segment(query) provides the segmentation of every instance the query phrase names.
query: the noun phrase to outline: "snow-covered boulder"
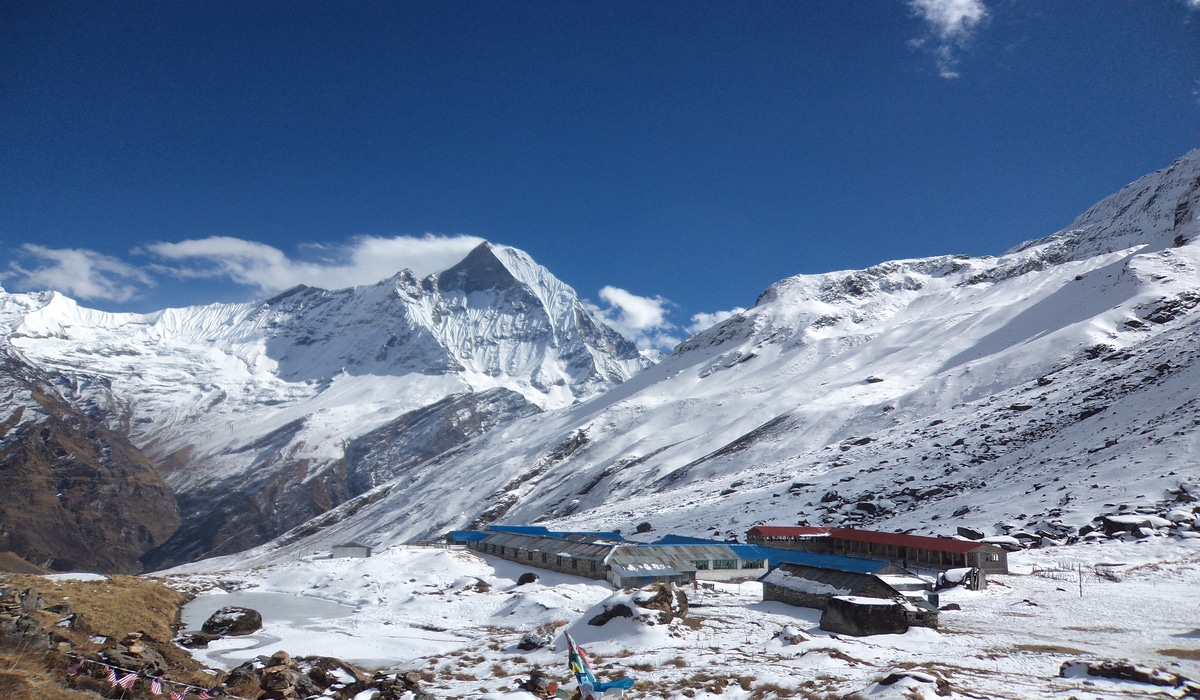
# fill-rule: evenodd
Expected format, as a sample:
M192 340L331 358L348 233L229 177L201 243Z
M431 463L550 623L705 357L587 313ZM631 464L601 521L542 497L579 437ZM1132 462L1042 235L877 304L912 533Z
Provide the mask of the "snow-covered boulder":
M261 629L263 620L260 613L254 609L234 606L228 606L217 611L204 622L201 630L206 634L212 634L226 636L234 636L249 635Z
M644 589L617 592L587 612L588 625L601 626L618 617L629 618L646 625L669 624L672 620L685 617L688 609L687 597L683 591L664 584L656 584Z

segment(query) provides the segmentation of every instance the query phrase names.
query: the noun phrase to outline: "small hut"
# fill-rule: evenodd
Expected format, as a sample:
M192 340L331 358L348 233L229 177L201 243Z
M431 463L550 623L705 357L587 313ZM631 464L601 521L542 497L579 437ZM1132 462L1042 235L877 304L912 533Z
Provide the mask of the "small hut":
M372 552L371 547L357 542L349 542L341 544L334 545L331 550L331 558L367 558L371 556Z

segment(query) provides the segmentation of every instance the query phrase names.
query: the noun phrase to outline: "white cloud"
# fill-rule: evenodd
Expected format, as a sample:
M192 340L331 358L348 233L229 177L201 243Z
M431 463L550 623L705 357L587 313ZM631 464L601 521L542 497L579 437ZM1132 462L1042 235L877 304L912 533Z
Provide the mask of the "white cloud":
M723 321L738 314L743 313L746 309L739 307L735 307L734 309L726 311L720 311L708 313L700 313L694 314L691 318L692 323L686 329L689 334L695 334L714 326Z
M643 349L669 350L681 341L671 333L677 328L667 319L671 302L660 296L642 297L622 289L606 285L598 294L607 305L607 309L587 302L588 308L610 326Z
M9 264L10 272L3 276L22 289L55 290L81 300L97 300L123 302L131 300L142 286L153 286L153 280L141 270L120 260L94 251L82 249L52 249L32 244L24 244L19 251L34 261L29 269L14 260Z
M446 269L460 260L484 239L470 236L441 236L427 235L423 237L402 237L386 238L365 236L354 239L347 245L338 247L316 246L325 260L314 262L294 260L278 249L268 245L231 237L214 237L170 243L157 243L146 246L145 250L161 258L186 265L168 268L171 273L185 277L226 277L238 284L254 287L265 293L272 293L301 284L333 289L376 283L407 267L420 277Z
M610 286L606 286L599 291L600 298L619 311L621 324L635 331L652 330L663 326L666 320L666 306L668 302L661 297L642 297L621 289Z
M927 25L929 36L912 41L913 45L928 50L933 56L941 78L959 78L957 51L967 45L973 37L975 32L988 17L990 13L982 0L907 0L912 12ZM1189 2L1200 2L1200 0L1189 0Z

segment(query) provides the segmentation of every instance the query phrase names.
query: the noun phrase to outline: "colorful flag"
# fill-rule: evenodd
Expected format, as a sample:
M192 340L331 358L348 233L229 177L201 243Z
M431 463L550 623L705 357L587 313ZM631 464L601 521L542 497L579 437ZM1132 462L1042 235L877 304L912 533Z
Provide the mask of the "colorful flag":
M595 685L597 681L591 668L585 651L576 645L568 633L564 633L568 647L568 660L571 671L575 675L576 679L581 687L585 684Z
M84 660L81 659L68 668L66 672L68 676L74 676L78 674L81 670L84 664Z
M594 700L606 691L616 689L624 690L632 687L635 682L635 678L629 677L603 683L598 682L590 666L590 662L585 651L576 645L568 633L564 633L568 647L568 659L571 670L575 676L579 686L581 700Z
M127 690L133 687L136 683L140 676L140 674L136 672L132 672L127 675L116 682L115 686Z
M170 696L171 700L184 700L184 691L171 691Z
M106 666L106 679L111 686L115 686L117 682L115 671L112 666Z
M156 677L151 680L149 692L153 695L157 696L162 694L163 689L162 680L161 678Z

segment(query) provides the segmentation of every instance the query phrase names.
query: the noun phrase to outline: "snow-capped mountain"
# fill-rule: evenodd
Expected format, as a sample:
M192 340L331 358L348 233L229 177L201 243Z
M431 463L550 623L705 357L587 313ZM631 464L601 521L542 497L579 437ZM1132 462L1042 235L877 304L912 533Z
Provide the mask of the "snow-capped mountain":
M156 564L242 549L263 542L402 470L407 460L423 460L515 418L589 398L626 379L648 364L634 345L594 318L569 288L519 250L484 243L452 268L419 281L407 270L375 285L332 291L300 286L264 302L170 309L147 315L107 313L86 309L58 293L0 294L0 320L4 348L48 377L60 399L129 437L159 468L176 493L185 522L174 538L150 557Z
M643 520L685 534L738 535L757 523L861 524L950 535L956 523L992 533L1017 529L1064 534L1117 507L1151 510L1198 492L1200 437L1200 223L1200 151L1192 151L1166 169L1146 176L1099 203L1059 233L1021 245L996 258L950 256L883 263L868 269L788 278L766 290L753 308L689 339L657 365L586 403L523 418L419 465L259 552L268 559L292 547L317 547L352 538L378 544L433 537L447 530L500 519L588 529L630 528Z

